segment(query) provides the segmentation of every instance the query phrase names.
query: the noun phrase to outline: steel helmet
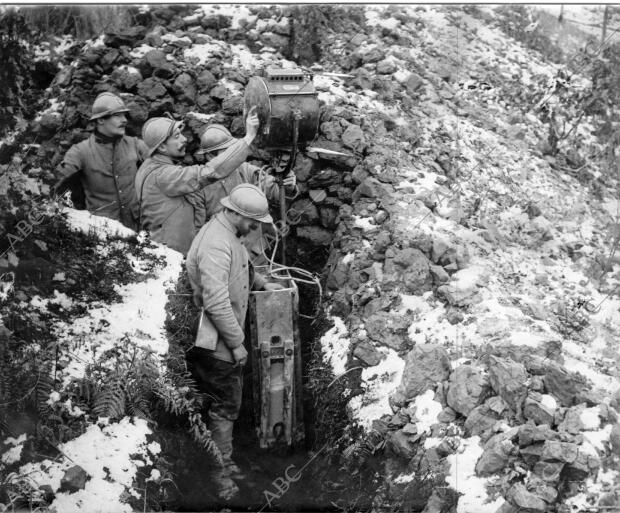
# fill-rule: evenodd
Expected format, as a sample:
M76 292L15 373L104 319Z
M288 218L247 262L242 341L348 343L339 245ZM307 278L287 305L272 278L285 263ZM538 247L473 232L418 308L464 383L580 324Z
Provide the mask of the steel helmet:
M177 127L183 127L183 122L166 117L156 117L147 120L142 129L142 138L149 150L148 156L151 156L159 146L167 140L174 132Z
M266 196L257 186L248 183L244 183L233 188L229 195L221 199L220 202L223 206L238 213L243 216L263 223L273 223L273 220L268 210L268 202Z
M224 149L229 147L236 142L236 140L227 128L219 124L212 124L207 127L201 136L200 141L200 148L195 154L203 154L221 149Z
M93 103L90 121L92 121L104 117L116 114L129 112L129 110L119 96L109 92L105 92L98 95Z

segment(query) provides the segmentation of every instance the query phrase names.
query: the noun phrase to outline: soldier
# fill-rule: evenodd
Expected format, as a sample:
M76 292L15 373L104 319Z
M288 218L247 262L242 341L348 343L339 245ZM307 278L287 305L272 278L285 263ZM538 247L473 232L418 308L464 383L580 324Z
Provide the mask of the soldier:
M136 178L136 190L138 195L141 227L148 229L155 241L162 243L186 255L196 231L194 203L191 198L201 189L210 184L227 176L245 161L250 152L249 147L257 134L259 122L254 108L249 111L246 121L246 137L238 140L221 155L204 165L182 166L176 163L185 156L186 139L182 133L183 123L165 117L151 118L143 126L143 138L149 149L149 156L139 169Z
M222 208L220 200L229 194L235 186L246 183L255 185L261 189L269 200L277 202L279 198L280 188L275 177L265 172L265 170L249 163L244 162L225 178L202 189L197 195L195 202L196 222L197 230L218 211ZM206 155L210 161L219 156L230 147L239 143L223 125L214 124L207 127L201 137L199 150L195 155ZM243 243L250 253L250 257L253 262L257 262L263 252L260 234L259 232L251 232ZM296 177L291 170L283 180L283 185L287 193L293 195L297 194Z
M93 104L90 120L96 123L94 133L87 139L71 147L65 155L60 167L61 177L55 188L57 194L62 194L71 188L73 203L79 206L83 205L93 214L117 220L132 229L138 229L138 205L135 190L135 178L138 167L146 158L148 151L145 144L139 139L125 135L127 109L120 97L108 92L98 95Z
M194 293L194 302L203 311L194 347L188 353L188 359L201 389L211 401L208 413L208 424L213 440L222 454L223 466L217 470L215 477L218 494L222 499L229 500L239 491L233 480L241 478L240 471L232 459L232 437L234 421L238 418L242 396L243 365L247 362L248 353L244 346L244 329L250 286L258 290L275 290L283 288L280 284L266 282L265 277L255 274L250 284L250 266L247 252L239 238L257 229L261 223L271 223L267 199L260 189L250 184L241 184L233 189L230 194L220 201L224 210L217 212L206 225L202 227L193 242L187 256L188 277Z

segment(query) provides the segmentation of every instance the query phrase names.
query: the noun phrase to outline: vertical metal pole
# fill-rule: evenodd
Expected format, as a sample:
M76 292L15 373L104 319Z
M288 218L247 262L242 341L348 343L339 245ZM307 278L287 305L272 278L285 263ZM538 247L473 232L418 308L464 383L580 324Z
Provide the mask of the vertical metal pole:
M293 136L291 157L284 170L280 182L279 198L280 200L280 214L282 227L281 242L281 261L282 265L286 265L286 229L285 231L287 215L285 192L283 182L284 178L293 167L296 159L298 136L299 126L299 122L301 118L301 112L297 109L293 109Z
M609 5L606 5L605 8L604 12L604 16L602 28L601 45L604 45L606 37L607 28L609 17Z

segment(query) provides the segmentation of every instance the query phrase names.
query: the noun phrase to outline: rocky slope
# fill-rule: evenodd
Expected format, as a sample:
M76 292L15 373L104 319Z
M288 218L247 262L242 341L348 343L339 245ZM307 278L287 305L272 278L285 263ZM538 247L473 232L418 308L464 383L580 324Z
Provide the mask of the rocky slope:
M333 326L320 338L320 356L332 374L327 387L347 403L348 426L338 441L339 464L358 472L370 439L380 467L378 487L372 486L374 509L438 512L583 511L618 507L620 439L618 381L619 287L617 178L607 171L592 119L586 117L555 157L548 154L548 127L534 107L544 98L561 112L559 99L548 86L561 68L506 35L498 11L488 8L393 7L322 11L282 8L208 6L199 8L157 8L142 14L144 26L86 43L60 71L48 92L50 104L29 129L12 137L18 163L26 163L27 178L13 172L7 187L34 205L43 202L56 165L70 145L84 137L89 106L96 93L109 89L122 94L128 104L135 134L148 117L170 111L188 120L189 164L203 125L219 121L240 134L242 88L259 67L271 64L293 65L285 56L311 67L322 104L319 145L352 155L328 159L323 155L301 154L295 169L302 193L290 206L298 214L289 250L292 261L319 270L324 264L325 312ZM161 479L155 459L159 447L148 444L142 420L125 418L106 426L88 411L81 443L96 435L128 440L132 463L110 462L103 455L74 462L91 477L85 487L60 483L75 456L71 440L59 446L67 460L21 464L17 449L26 439L8 439L3 463L13 465L17 476L31 475L35 464L37 485L49 485L51 507L114 499L113 505L129 510L130 496L139 497L136 468L141 467L143 488ZM148 279L126 287L115 304L90 310L79 330L64 330L54 308L44 319L57 340L74 343L96 319L107 350L127 345L163 354L165 292L180 273L179 256L132 239L113 243L142 255L154 251L165 260L150 263ZM64 387L85 355L72 348L49 401L75 413ZM19 247L6 253L5 270L17 273L34 259ZM8 294L20 294L25 306L41 315L45 306L17 279ZM144 315L141 289L153 295L144 329L126 321ZM78 301L75 297L49 287L47 302ZM317 410L328 409L330 395L316 395ZM334 501L341 509L355 509L353 503ZM329 506L321 496L310 508ZM69 225L74 226L79 215L71 210ZM339 79L329 72L351 74ZM588 82L576 76L573 85Z

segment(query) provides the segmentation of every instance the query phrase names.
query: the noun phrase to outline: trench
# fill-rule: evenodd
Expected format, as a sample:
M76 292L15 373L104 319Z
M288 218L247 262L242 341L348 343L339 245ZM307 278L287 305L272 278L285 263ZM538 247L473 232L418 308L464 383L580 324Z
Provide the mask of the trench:
M355 474L356 486L353 491L346 481L350 477L342 472L339 449L335 441L346 428L348 421L342 389L347 385L345 378L331 387L334 376L321 359L320 338L330 326L318 301L319 296L315 287L301 283L299 287L299 331L301 340L303 369L303 404L305 439L292 447L260 448L255 426L256 413L252 398L252 370L250 362L245 369L242 408L234 429L234 449L233 458L247 477L237 482L241 493L229 503L220 502L212 492L211 463L196 454L183 454L191 449L191 444L178 447L172 457L178 459L177 468L175 483L177 489L173 500L165 504L166 509L177 511L210 511L228 509L235 511L340 511L345 504L357 504L356 510L369 510L373 488L364 483L360 474ZM294 236L289 239L287 262L320 275L326 267L330 251L330 247L297 240ZM355 373L351 373L350 379L355 379ZM174 437L179 433L169 432Z

